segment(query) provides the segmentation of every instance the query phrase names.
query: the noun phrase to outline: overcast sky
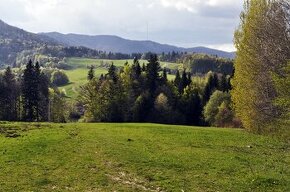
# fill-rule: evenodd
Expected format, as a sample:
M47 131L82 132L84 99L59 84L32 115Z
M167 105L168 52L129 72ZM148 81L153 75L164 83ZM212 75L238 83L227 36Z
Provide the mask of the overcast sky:
M234 50L233 43L233 33L239 23L239 16L243 6L243 0L0 0L0 19L10 24L24 29L31 32L48 32L55 31L63 33L74 33L96 35L104 34L107 35L117 35L126 38L137 40L147 40L147 23L149 27L149 40L186 47L201 46L205 46L230 51Z

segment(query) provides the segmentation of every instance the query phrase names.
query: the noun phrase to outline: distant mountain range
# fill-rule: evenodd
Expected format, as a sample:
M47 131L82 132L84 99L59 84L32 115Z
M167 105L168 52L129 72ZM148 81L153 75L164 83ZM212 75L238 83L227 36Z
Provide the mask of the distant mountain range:
M109 52L114 52L130 54L131 53L140 53L151 52L158 53L175 51L176 52L191 52L208 54L226 58L235 58L235 53L211 49L204 47L184 48L170 45L162 44L151 41L137 41L124 39L116 36L102 35L93 36L73 34L63 34L55 32L49 33L38 33L40 34L31 33L13 26L11 26L1 20L0 21L0 65L16 63L14 62L20 54L24 54L35 53L42 48L49 47L65 48L66 47L84 47L85 49L98 50Z
M171 45L163 44L151 41L144 41L130 40L122 38L117 36L105 35L98 35L94 36L74 34L63 34L55 32L49 33L40 33L41 35L49 37L53 39L62 44L70 46L83 46L88 48L100 50L108 52L117 52L130 54L133 53L142 53L149 52L160 53L165 52L165 53L174 51L177 52L188 52L203 53L213 55L217 55L220 57L230 58L234 58L235 54L234 52L227 52L208 48L204 47L184 48Z

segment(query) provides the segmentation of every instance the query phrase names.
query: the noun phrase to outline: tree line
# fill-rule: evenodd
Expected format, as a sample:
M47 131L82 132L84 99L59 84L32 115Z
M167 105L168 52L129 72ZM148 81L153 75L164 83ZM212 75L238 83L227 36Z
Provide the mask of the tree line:
M219 119L223 125L232 126L233 124L234 115L232 111L229 91L231 88L230 83L230 77L225 75L211 72L204 78L200 77L193 78L191 74L185 70L177 72L174 80L167 79L167 70L161 68L156 54L152 54L147 64L141 68L139 61L136 57L132 65L127 64L122 68L117 68L112 64L109 69L107 74L95 78L93 66L88 73L88 83L82 86L78 100L85 108L84 121L93 122L150 122L174 124L199 125L206 125L210 124L217 125L217 120L208 121L206 117L213 119L225 109L231 112L232 118L224 119ZM204 110L210 104L210 112L205 114ZM219 110L222 104L223 109ZM216 97L211 96L216 93Z
M15 74L9 66L5 71L4 74L0 75L0 120L9 121L22 121L35 122L54 121L55 118L59 123L61 120L65 109L60 109L65 103L64 97L55 86L53 86L47 76L41 71L39 63L37 61L34 65L30 59L25 69L22 74ZM56 111L62 110L62 112L58 114L60 117L55 117Z

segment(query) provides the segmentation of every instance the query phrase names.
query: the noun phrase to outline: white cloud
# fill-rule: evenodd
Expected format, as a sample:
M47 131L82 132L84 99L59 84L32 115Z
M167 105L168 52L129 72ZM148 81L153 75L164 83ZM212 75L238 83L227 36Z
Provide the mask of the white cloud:
M210 6L211 7L228 7L239 6L242 4L242 0L160 0L162 5L165 7L173 7L177 9L178 10L186 10L190 12L197 13L201 8Z
M230 52L232 52L236 51L236 49L234 45L232 44L217 44L215 45L204 45L204 46L215 49L222 50Z
M146 39L146 23L149 23L149 34L150 40L178 45L180 46L186 44L189 46L204 45L212 45L231 44L234 30L238 24L239 20L239 13L242 8L242 4L243 0L121 0L23 0L0 0L0 18L11 24L33 32L39 32L56 31L65 33L104 34L117 35L132 39ZM224 45L223 49L227 49Z

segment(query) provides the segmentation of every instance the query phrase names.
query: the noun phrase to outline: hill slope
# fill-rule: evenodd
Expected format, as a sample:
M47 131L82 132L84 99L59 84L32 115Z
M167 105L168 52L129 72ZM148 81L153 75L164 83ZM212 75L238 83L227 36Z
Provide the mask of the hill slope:
M0 123L0 182L2 191L149 191L264 191L290 191L290 145L269 137L253 135L237 129L222 129L146 124L49 124Z
M56 41L46 36L42 36L32 33L23 30L9 25L0 20L0 66L3 64L7 64L14 63L17 56L17 54L21 53L22 51L29 50L33 50L38 48L42 46L49 45L53 46L56 45L60 45Z
M108 52L112 52L129 53L127 54L134 53L140 53L151 52L158 53L175 51L176 52L191 52L209 54L213 55L217 55L220 57L230 58L234 58L235 53L228 52L202 47L186 48L178 47L170 45L157 43L152 41L142 41L130 40L122 38L117 36L103 35L98 35L94 36L74 34L63 34L55 32L50 33L41 33L41 34L49 37L65 45L74 46L83 46L88 48L100 50Z
M64 57L72 57L90 55L96 55L97 53L96 49L99 50L123 53L137 53L151 52L158 53L176 51L203 53L207 54L216 55L220 57L233 58L235 54L203 47L189 48L183 48L170 45L162 44L150 41L137 41L124 39L116 36L100 35L102 36L94 36L70 34L66 35L59 33L46 33L36 34L11 26L0 20L0 67L5 64L9 65L14 64L19 56L23 59L36 53L40 52L57 57L61 55Z

